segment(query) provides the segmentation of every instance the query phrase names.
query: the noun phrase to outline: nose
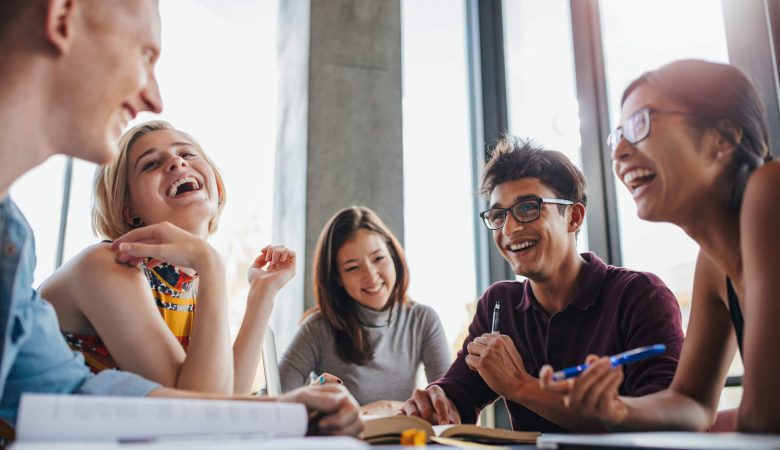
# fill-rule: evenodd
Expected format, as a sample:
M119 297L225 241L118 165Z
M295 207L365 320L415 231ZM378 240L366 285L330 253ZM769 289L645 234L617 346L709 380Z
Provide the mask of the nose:
M180 156L175 154L169 158L166 164L166 172L171 172L187 166L187 161Z
M374 264L368 264L365 272L365 275L369 281L373 282L377 277L378 271Z
M614 162L618 162L627 158L634 152L634 147L625 140L626 139L621 138L616 148L612 153L612 158Z
M162 111L163 105L158 83L155 76L153 69L151 69L145 86L140 95L141 100L143 105L141 110L159 113Z
M501 232L506 236L511 236L516 230L525 226L525 224L520 222L515 218L513 214L508 213L503 227L502 226Z

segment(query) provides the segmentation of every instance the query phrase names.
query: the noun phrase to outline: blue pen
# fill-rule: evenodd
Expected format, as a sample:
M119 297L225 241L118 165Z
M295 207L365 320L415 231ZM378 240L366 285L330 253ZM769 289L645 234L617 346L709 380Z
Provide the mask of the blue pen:
M641 347L618 354L609 357L612 367L616 367L620 365L626 364L664 353L666 349L665 344L657 344L655 345ZM560 381L578 376L588 368L589 364L583 364L571 367L553 373L552 378L555 381Z

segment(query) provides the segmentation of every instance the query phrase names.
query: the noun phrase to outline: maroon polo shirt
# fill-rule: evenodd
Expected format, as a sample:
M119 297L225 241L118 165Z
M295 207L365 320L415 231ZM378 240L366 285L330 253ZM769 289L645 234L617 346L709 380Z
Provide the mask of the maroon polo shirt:
M663 355L630 364L624 367L625 378L620 388L620 395L641 396L667 388L672 380L678 361L683 339L680 310L674 295L656 275L607 265L593 253L584 253L586 264L578 277L575 297L565 309L551 316L541 308L528 282L512 281L497 282L488 288L481 298L462 349L446 374L432 384L439 385L456 405L463 423L474 423L481 409L497 399L498 395L490 389L477 372L471 370L465 362L467 344L477 337L490 332L493 306L497 301L501 303L499 326L500 333L511 337L529 374L537 377L542 366L548 363L557 370L582 363L588 354L611 355L642 346L663 343L668 348ZM506 401L514 430L557 432L566 430L518 403Z

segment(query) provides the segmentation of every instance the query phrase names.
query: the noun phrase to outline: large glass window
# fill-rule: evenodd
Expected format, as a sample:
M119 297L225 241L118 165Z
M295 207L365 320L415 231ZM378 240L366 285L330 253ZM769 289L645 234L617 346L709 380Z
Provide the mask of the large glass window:
M507 97L509 120L509 134L531 139L546 148L560 151L569 157L575 165L582 168L579 115L576 91L569 5L569 0L504 0L503 7ZM586 223L578 237L578 247L582 252L588 248Z
M644 72L678 59L697 58L728 63L726 39L720 3L709 0L690 0L683 2L672 0L601 0L603 37L611 127L615 127L620 117L620 102L623 90L630 82ZM618 208L623 264L629 268L652 272L661 277L674 293L681 305L685 328L689 317L693 275L698 246L675 225L643 221L637 217L635 204L628 191L613 177L617 184ZM738 405L739 393L726 390L721 402L721 407ZM731 373L742 373L741 361L736 357Z
M455 348L461 345L464 330L472 318L466 307L475 301L476 291L473 203L475 188L472 184L471 169L465 27L465 3L446 0L424 1L409 0L402 3L404 192L405 246L411 274L410 296L413 300L432 306L441 318L449 342Z

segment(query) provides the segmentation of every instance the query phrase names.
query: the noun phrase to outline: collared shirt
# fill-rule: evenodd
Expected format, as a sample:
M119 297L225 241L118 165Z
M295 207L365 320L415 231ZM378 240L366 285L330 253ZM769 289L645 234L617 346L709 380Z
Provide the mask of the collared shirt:
M0 418L15 422L21 394L25 392L50 393L78 393L97 395L143 396L160 385L133 374L111 370L92 375L80 354L72 352L61 334L55 311L32 287L34 269L36 264L33 234L22 214L10 198L6 197L0 204L0 334L2 341L0 348Z
M546 313L535 298L530 283L517 281L498 282L489 287L479 301L476 314L469 328L469 333L454 363L442 378L433 383L440 386L456 406L464 423L474 423L481 409L498 398L478 374L465 364L466 345L477 337L490 332L493 306L497 302L501 303L499 333L510 336L523 360L525 371L537 377L542 365L549 364L557 370L582 363L588 354L611 355L642 346L663 343L667 348L665 354L624 366L625 378L619 390L621 395L641 396L668 388L675 372L683 340L680 309L674 295L656 275L607 265L593 253L584 253L586 264L578 277L575 297L565 309L551 316ZM517 403L506 401L514 429L553 432L566 430Z

